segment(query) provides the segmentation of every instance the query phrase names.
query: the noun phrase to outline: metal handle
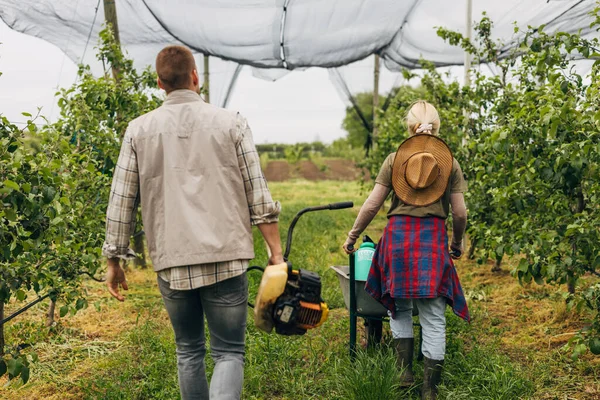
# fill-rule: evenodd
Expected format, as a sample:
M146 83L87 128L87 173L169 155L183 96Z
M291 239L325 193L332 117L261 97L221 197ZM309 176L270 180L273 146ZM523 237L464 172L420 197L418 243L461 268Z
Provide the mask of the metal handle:
M307 212L325 210L329 209L330 210L349 208L353 207L353 202L349 201L345 202L333 203L327 205L304 208L297 213L289 227L287 236L286 249L284 253L284 261L288 261L288 257L291 250L292 236L293 230L300 216Z
M345 202L343 202L333 203L328 205L330 210L341 209L351 208L354 206L353 202L349 201Z

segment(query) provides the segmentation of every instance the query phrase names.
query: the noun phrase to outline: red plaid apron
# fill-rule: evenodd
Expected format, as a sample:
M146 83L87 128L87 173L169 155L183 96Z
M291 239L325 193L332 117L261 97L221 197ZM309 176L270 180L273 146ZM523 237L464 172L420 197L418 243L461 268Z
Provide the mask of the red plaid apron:
M393 313L395 298L430 298L445 297L456 315L469 322L470 318L464 294L455 268L448 251L448 238L445 226L445 220L437 217L420 218L408 216L391 216L382 237L377 246L365 288L368 293Z

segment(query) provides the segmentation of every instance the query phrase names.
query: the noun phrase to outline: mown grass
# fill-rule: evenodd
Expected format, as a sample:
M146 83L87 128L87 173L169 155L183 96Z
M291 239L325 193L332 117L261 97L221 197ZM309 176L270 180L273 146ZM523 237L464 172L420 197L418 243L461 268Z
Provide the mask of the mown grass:
M283 237L295 213L304 207L349 200L357 204L352 210L321 211L304 215L296 226L290 260L295 267L318 271L323 281L323 296L331 308L329 320L325 325L300 337L287 337L259 332L254 327L250 310L247 334L247 351L244 386L244 399L418 399L423 365L415 361L416 385L408 390L401 390L396 384L398 372L392 350L389 330L384 323L384 342L380 348L360 351L353 362L348 355L349 322L336 275L328 266L348 264L341 246L366 195L355 182L312 182L298 181L270 184L274 198L282 200L281 231ZM563 333L575 331L581 326L582 317L565 309L558 289L550 286L520 286L507 273L493 274L484 266L462 260L458 267L469 301L473 323L468 325L448 311L448 339L447 356L440 395L440 399L600 399L600 362L588 355L576 361L571 360L569 351L562 348L569 336ZM178 399L174 338L157 289L154 272L134 270L129 273L130 289L125 303L118 303L108 298L100 284L89 282L88 289L90 304L98 304L99 312L93 307L63 319L54 328L45 328L42 323L44 307L36 307L7 327L8 342L17 338L33 345L41 360L33 367L30 383L24 386L15 381L0 389L1 399ZM387 221L382 211L366 232L376 240ZM267 258L263 242L256 231L256 265L264 265ZM251 272L251 296L255 295L260 275ZM208 372L212 370L212 361L207 357Z

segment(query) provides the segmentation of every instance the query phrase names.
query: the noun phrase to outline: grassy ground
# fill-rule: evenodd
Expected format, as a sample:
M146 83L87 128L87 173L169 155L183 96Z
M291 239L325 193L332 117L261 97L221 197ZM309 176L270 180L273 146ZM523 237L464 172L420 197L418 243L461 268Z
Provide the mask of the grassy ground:
M348 319L336 275L328 266L348 264L340 247L366 195L352 182L314 182L298 181L270 184L273 195L284 203L281 224L283 234L297 211L307 206L350 200L358 204L351 210L327 211L305 214L296 226L290 259L296 267L319 271L323 281L323 296L332 310L327 324L300 337L285 337L260 333L248 322L244 399L418 399L418 385L407 392L399 390L395 384L397 374L388 329L384 331L384 344L379 350L361 351L353 364L348 357ZM468 298L473 322L469 325L448 313L448 349L441 399L546 399L567 400L600 399L600 358L586 355L575 361L570 358L570 351L563 349L570 336L582 326L584 317L566 310L560 288L534 285L522 287L507 273L492 273L489 266L481 266L469 261L460 261L457 267ZM54 328L45 328L43 322L44 306L37 306L7 325L7 341L31 343L39 358L28 384L0 382L0 399L177 399L178 395L173 335L156 287L155 274L151 271L134 270L129 273L130 290L124 303L120 304L108 298L101 284L90 282L87 287L90 307L76 315L60 319ZM366 233L377 240L386 222L385 214L381 212ZM264 245L257 235L255 264L262 265L266 260ZM251 275L251 293L256 293L259 275ZM417 378L423 373L421 363L415 363Z

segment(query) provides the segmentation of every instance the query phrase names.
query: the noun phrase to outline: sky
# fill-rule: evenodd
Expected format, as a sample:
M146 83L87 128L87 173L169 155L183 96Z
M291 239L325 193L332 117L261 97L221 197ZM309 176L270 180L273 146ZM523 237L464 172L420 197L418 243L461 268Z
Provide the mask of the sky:
M340 126L345 114L345 104L329 80L328 72L324 69L312 68L305 71L295 71L274 82L267 81L253 77L251 68L243 68L230 101L228 108L240 111L248 120L252 127L255 143L294 143L318 140L329 143L347 134ZM55 94L58 87L69 87L75 82L77 67L63 52L53 45L40 39L13 31L0 20L0 114L7 116L10 121L23 122L27 119L22 116L22 112L37 113L37 107L42 107L41 114L53 122L58 116Z

